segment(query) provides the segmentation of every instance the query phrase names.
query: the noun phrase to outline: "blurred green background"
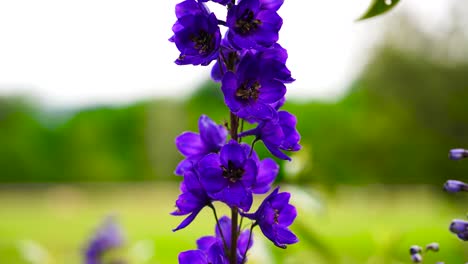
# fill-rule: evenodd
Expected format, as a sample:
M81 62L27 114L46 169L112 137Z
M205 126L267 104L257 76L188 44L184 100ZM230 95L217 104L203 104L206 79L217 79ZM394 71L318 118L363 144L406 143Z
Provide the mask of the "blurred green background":
M255 263L410 263L408 249L413 244L424 245L437 240L442 251L425 256L426 264L442 260L448 263L461 263L468 260L468 248L447 230L452 218L463 218L468 200L462 195L447 195L442 190L442 184L449 178L465 179L468 174L468 162L450 162L446 156L450 148L468 146L468 58L465 54L468 40L455 26L450 34L457 39L436 38L417 29L407 17L401 16L386 31L384 41L373 51L372 58L356 80L349 84L349 93L333 102L289 100L284 108L297 116L303 150L293 154L293 163L283 162L278 180L293 196L300 213L293 228L302 242L285 251L274 247L258 233L250 259ZM114 254L124 256L131 263L174 263L179 251L195 248L195 238L213 233L213 221L208 209L187 229L174 233L170 232L183 218L169 216L177 197L180 178L171 173L181 158L174 145L174 138L184 130L197 130L197 118L204 113L220 123L229 118L218 85L208 81L189 97L181 99L154 99L117 107L98 106L84 109L52 110L41 107L28 97L4 97L0 102L0 263L14 264L27 263L80 263L82 249L103 217L110 214L116 215L126 235L126 246ZM269 155L259 143L259 155Z

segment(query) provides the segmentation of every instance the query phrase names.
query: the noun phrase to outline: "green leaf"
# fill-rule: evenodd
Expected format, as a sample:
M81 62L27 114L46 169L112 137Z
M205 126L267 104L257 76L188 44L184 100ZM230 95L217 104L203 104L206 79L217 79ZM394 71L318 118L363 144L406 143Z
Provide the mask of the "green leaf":
M363 20L377 16L382 14L390 10L394 7L399 3L399 0L373 0L367 11L359 18L357 19L358 21Z

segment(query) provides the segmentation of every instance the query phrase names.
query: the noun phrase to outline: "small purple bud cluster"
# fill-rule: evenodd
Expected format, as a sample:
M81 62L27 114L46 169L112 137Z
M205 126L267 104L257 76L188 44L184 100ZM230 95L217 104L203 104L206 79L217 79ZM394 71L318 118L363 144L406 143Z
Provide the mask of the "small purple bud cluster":
M458 238L464 241L468 241L468 221L463 220L459 219L454 219L451 223L449 229L452 233L456 234ZM444 185L444 189L448 192L453 193L457 192L468 191L468 184L464 182L456 180L448 180ZM457 160L462 159L468 157L468 150L460 148L456 148L458 149L453 149L449 151L449 158L453 160Z
M205 4L209 0L186 0L176 5L175 11L177 19L172 28L174 34L169 40L175 44L181 53L174 63L181 65L189 64L206 66L215 61L210 74L213 80L220 83L225 103L229 111L230 121L223 126L216 123L206 115L202 115L198 122L199 132L184 132L175 139L176 146L184 158L177 166L175 174L184 177L180 186L181 193L176 202L176 209L172 215L188 215L174 231L187 227L204 207L212 208L216 222L216 236L200 238L197 242L198 249L184 252L179 255L179 263L245 263L248 249L252 246L252 228L259 226L263 234L277 246L284 249L287 245L297 243L298 239L289 229L297 215L295 207L289 203L290 194L286 192L279 193L279 187L274 189L263 201L255 212L250 212L254 195L268 193L271 189L279 170L278 164L271 158L260 159L254 149L256 143L261 141L274 157L284 160L292 160L284 151L297 151L301 148L299 144L300 136L296 128L296 117L281 109L285 101L286 85L294 81L286 64L288 55L286 50L277 43L283 21L277 12L285 0L211 0L227 8L226 20L220 20ZM231 219L225 216L219 219L213 201L223 202L231 209ZM243 231L242 222L245 218L253 220L249 230ZM254 128L244 131L244 122L254 124ZM252 137L251 144L242 143L250 136ZM223 37L220 26L226 27L226 32Z
M103 264L103 257L105 253L111 250L122 246L124 240L120 228L117 224L112 217L107 217L98 229L94 235L94 236L89 242L85 250L85 264ZM113 260L108 263L126 263L120 260Z
M413 263L422 263L423 261L423 255L424 253L429 251L438 252L439 250L439 244L434 242L429 244L425 246L425 252L423 252L423 250L421 246L415 245L411 246L409 251L411 259ZM442 264L445 262L438 262L435 264Z

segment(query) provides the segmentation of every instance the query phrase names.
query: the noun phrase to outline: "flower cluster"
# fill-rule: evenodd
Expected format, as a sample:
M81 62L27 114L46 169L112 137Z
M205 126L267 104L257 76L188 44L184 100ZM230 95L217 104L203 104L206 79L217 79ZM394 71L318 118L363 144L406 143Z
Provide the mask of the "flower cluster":
M459 219L455 219L450 223L449 229L452 233L456 234L458 238L464 241L468 241L468 221L463 220ZM468 191L468 184L461 181L455 180L448 180L444 185L444 189L448 192L453 193L457 192ZM450 150L449 154L449 158L453 160L459 160L464 158L468 158L468 150L459 148Z
M439 251L439 244L434 242L429 244L425 246L425 251L424 253L422 247L415 245L411 246L409 250L412 262L417 263L422 263L423 261L423 254L430 251L437 252ZM435 264L444 264L444 262L438 262Z
M286 64L288 53L277 41L283 21L277 12L285 0L186 0L176 5L175 11L177 19L172 28L174 34L169 40L174 42L180 53L175 63L181 65L199 65L206 66L213 62L211 76L213 80L220 83L225 103L229 111L229 122L222 126L203 114L198 120L199 132L184 132L175 139L176 146L184 158L177 166L175 174L183 177L180 188L181 192L176 202L176 209L172 214L186 217L174 231L187 227L205 207L212 208L216 222L216 236L202 238L197 241L198 249L184 252L179 255L179 263L245 263L247 252L252 244L252 228L259 226L264 235L281 249L299 241L289 228L297 215L295 207L289 203L290 194L274 189L263 201L255 212L251 212L254 195L267 193L271 190L280 166L271 158L260 159L254 149L256 143L261 141L274 157L284 160L291 160L286 152L300 150L300 136L296 128L297 121L294 115L281 109L285 101L286 85L294 81ZM227 8L226 18L222 20L209 10L205 2L214 2ZM215 201L226 204L231 210L231 219L225 216L219 219L214 206ZM249 230L243 230L241 222L249 218L252 222ZM252 129L244 131L244 122L252 124ZM221 33L221 26L226 27L225 34ZM251 144L242 143L250 137Z

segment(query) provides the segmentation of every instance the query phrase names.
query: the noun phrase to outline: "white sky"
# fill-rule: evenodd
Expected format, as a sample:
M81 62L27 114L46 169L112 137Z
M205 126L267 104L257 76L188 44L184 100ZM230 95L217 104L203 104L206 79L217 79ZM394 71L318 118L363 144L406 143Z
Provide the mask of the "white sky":
M178 54L176 47L166 40L172 35L171 26L175 22L174 5L181 1L165 0L0 0L0 95L24 95L38 99L47 106L68 107L124 103L155 96L179 96L188 94L209 76L210 67L178 66L173 63ZM393 14L362 22L353 22L367 7L371 0L341 0L309 1L287 0L279 12L284 20L279 42L289 51L288 65L297 81L289 86L288 94L289 98L334 98L342 93L364 64L370 46L377 38L379 29ZM402 0L395 12L411 10L428 30L446 15L447 0Z

